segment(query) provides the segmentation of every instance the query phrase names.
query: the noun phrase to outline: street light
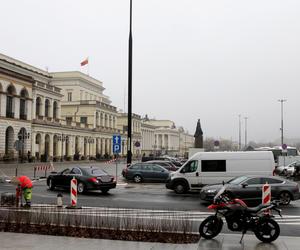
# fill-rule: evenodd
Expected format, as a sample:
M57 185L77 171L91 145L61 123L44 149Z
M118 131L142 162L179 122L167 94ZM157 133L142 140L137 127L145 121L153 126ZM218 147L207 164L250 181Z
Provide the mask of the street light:
M281 147L284 143L283 142L283 103L287 101L286 99L280 99L277 101L281 103L281 129L280 127L281 133Z
M238 115L239 119L239 150L241 150L241 114Z
M244 117L245 121L245 150L247 146L247 123L248 117Z
M131 164L132 158L132 151L131 147L132 135L132 89L132 0L130 0L130 17L129 36L129 40L128 59L128 127L127 134L128 138L127 143L128 143L127 148L127 164Z

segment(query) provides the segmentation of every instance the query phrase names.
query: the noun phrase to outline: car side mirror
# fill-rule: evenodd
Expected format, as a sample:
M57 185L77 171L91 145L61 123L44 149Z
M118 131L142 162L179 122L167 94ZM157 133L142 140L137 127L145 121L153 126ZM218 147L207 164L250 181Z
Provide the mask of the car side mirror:
M245 188L249 185L247 183L243 183L242 186L244 188Z

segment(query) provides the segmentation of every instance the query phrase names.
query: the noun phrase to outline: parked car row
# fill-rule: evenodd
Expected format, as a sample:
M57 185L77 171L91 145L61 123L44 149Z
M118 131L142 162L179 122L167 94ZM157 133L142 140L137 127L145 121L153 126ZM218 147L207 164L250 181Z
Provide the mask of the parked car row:
M272 176L274 169L274 160L271 152L198 152L184 164L180 167L175 166L172 161L162 160L155 160L144 162L135 163L123 169L122 174L125 179L138 183L150 181L161 182L166 182L166 188L171 189L180 194L195 190L200 191L200 198L205 201L211 201L217 192L226 184L226 190L236 197L248 201L261 201L262 195L262 187L266 182L271 186L271 190L272 199L280 200L281 204L287 205L293 200L300 199L300 194L299 185L295 182L276 176ZM89 190L100 190L105 194L111 189L116 187L116 182L113 176L98 168L94 167L75 167L71 169L66 169L60 172L51 174L47 179L47 184L50 190L57 188L70 188L70 182L72 178L76 178L78 182L77 188L79 193L83 193ZM297 168L300 164L296 161L291 167Z

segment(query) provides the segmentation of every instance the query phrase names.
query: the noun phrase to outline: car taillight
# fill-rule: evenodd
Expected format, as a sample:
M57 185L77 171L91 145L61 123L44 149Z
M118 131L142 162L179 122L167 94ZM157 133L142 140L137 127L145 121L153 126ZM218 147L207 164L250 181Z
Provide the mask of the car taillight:
M115 178L112 176L111 178L111 182L113 182Z
M99 182L96 177L93 177L88 179L89 182L98 183Z

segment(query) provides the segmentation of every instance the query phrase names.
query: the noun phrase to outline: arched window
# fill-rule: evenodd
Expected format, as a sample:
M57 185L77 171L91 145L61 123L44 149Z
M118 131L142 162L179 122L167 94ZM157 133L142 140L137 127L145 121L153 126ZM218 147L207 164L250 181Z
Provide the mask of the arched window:
M105 128L109 127L108 126L108 118L106 113L105 115Z
M57 112L58 106L56 101L54 101L53 106L53 118L56 119L57 119Z
M45 105L45 117L49 117L49 115L50 101L47 99L46 98Z
M6 117L10 118L14 118L14 95L16 94L15 87L13 85L9 85L7 89L7 93L6 110Z
M40 97L37 97L36 102L36 116L38 119L38 116L41 116L41 104L42 102Z
M20 94L20 119L25 120L27 120L27 113L26 98L28 97L28 93L26 89L22 89L21 93Z

